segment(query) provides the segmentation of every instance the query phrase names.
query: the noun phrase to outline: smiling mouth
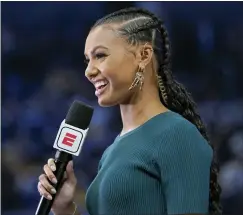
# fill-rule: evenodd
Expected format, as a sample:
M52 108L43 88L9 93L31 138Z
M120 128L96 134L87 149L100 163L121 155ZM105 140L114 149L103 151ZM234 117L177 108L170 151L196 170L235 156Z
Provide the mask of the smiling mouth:
M95 94L96 96L100 96L105 90L107 87L108 83L107 83L105 84L104 84L96 88Z

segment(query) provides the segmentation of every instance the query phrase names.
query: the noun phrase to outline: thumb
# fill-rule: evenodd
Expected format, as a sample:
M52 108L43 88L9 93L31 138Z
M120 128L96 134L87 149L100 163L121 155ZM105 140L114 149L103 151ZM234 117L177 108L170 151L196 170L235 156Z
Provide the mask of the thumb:
M69 162L66 168L66 174L67 178L66 181L76 185L77 180L74 172L73 165L73 161L69 161Z

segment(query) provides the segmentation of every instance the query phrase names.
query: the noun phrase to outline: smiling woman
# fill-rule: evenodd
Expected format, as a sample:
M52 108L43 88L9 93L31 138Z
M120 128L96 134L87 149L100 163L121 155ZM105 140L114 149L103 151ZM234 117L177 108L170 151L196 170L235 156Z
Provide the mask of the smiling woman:
M98 97L99 104L103 106L110 106L119 104L124 103L129 103L133 92L129 92L128 90L134 77L134 73L130 71L135 71L138 64L139 58L136 58L135 51L136 53L136 47L129 47L125 40L119 37L115 34L113 29L108 25L103 25L92 29L86 40L85 53L88 64L86 71L86 77L95 85L96 89L96 94ZM97 84L101 83L100 81L107 84L105 90L102 89L102 91L97 88Z
M87 208L90 215L111 214L129 215L156 214L164 215L173 214L221 214L221 208L219 202L220 188L217 182L217 167L213 158L214 154L201 119L195 109L195 105L189 94L181 84L174 80L170 70L170 46L167 32L162 22L149 11L135 8L130 8L115 12L97 21L88 35L85 46L85 54L87 63L86 76L96 89L95 93L101 106L110 106L119 105L123 124L123 128L120 134L104 153L99 164L98 173L87 192L86 199ZM67 168L67 178L55 200L52 210L56 215L63 214L72 214L74 193L77 180L70 163ZM39 192L46 197L51 193L52 187L48 182L47 177L51 180L54 176L50 167L54 164L52 158L45 167L45 175L40 176Z

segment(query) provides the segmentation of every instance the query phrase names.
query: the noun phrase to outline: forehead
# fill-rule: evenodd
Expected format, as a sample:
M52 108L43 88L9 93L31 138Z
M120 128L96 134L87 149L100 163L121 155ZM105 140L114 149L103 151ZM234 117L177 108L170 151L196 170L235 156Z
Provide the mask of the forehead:
M98 26L90 32L86 40L85 47L85 53L87 53L88 54L94 47L102 45L108 48L114 48L118 46L124 46L125 41L121 38L116 35L115 32L114 28L112 28L108 26Z

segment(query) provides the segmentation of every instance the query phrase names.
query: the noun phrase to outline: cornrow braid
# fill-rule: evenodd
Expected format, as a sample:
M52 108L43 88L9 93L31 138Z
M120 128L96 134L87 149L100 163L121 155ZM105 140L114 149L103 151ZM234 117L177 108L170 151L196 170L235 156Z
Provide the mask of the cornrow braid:
M128 43L133 45L142 42L152 42L154 50L160 50L160 53L155 53L159 66L157 75L158 83L158 87L160 94L161 102L168 108L180 114L189 121L194 124L211 146L214 149L210 142L204 125L199 115L196 111L196 105L191 96L187 91L184 86L175 80L170 69L171 57L171 48L168 33L162 21L159 19L152 13L144 9L136 8L126 8L112 13L97 21L93 27L94 28L102 24L119 23L122 25L116 30L121 33L121 36L125 36ZM215 215L223 214L220 203L220 187L217 181L218 173L218 168L215 154L211 165L210 184L209 213ZM157 30L159 32L162 49L158 48L153 40L155 40L154 36Z
M122 9L118 11L112 12L114 13L109 14L96 22L93 27L94 28L102 24L111 22L113 21L112 18L117 17L128 16L129 14L132 15L140 15L146 16L151 19L151 17L154 15L148 11L145 10L140 8L136 8L130 7L132 8L128 8ZM119 20L122 21L124 20Z

